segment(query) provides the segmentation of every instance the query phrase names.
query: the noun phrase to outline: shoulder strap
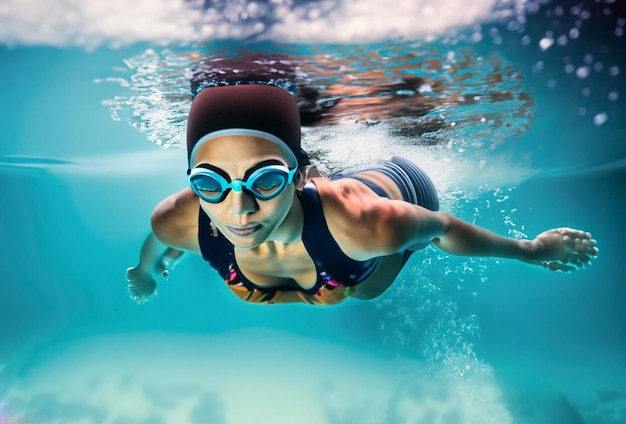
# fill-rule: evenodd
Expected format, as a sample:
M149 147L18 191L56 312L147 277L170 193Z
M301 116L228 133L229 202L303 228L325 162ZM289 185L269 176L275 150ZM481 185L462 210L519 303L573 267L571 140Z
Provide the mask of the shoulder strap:
M199 222L198 239L202 256L210 265L213 268L224 278L229 274L230 268L234 261L234 246L225 238L221 232L217 231L213 232L210 219L206 214L202 208L200 208L199 217Z
M354 260L348 257L340 248L328 229L327 223L324 215L319 194L313 184L307 184L299 195L303 210L303 225L302 240L317 269L318 273L324 272L332 279L348 286L359 283L362 272L364 262Z

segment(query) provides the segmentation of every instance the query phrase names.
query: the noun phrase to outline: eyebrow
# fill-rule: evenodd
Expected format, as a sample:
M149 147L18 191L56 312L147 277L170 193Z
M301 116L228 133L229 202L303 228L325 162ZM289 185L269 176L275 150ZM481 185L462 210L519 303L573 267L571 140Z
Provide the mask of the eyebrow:
M276 159L268 159L260 162L254 165L246 171L242 180L244 181L248 179L251 174L260 169L266 166L273 165L279 165L286 166L284 163ZM206 163L202 163L195 166L201 168L209 169L219 174L223 177L228 181L231 182L232 180L230 176L227 172L222 169L211 164Z

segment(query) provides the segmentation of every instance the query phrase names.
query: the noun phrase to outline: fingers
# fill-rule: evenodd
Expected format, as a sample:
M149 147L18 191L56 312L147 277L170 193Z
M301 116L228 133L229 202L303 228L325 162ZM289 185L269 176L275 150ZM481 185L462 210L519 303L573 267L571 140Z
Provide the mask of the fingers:
M151 284L147 282L138 281L129 281L128 288L128 292L131 299L139 304L142 304L148 302L150 297L157 294L155 287Z
M570 253L573 253L573 260L582 260L587 262L591 259L596 257L599 251L597 247L597 241L593 239L591 233L570 228L560 228L556 230L564 237L564 241Z
M542 264L543 267L550 270L551 271L559 271L568 272L577 270L578 268L572 265L568 265L561 262L553 261L544 261Z
M595 257L598 253L598 249L596 246L597 243L595 239L587 238L582 239L577 237L574 241L573 251L581 255L587 255L591 257Z

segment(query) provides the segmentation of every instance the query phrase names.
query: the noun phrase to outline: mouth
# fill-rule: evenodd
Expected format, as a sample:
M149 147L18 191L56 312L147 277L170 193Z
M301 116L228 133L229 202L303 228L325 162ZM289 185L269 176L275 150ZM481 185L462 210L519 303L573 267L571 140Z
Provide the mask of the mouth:
M227 226L228 231L235 235L240 236L246 236L254 233L259 230L260 226L260 224L254 224L256 225L251 225L243 227L239 227Z

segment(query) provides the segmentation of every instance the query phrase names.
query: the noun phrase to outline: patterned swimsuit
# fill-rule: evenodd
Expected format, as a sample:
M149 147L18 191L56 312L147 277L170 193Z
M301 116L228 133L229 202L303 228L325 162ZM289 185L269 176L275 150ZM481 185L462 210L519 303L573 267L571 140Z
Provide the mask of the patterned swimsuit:
M303 224L302 240L307 251L314 262L318 279L312 288L306 289L297 286L261 287L248 280L237 266L234 253L234 247L220 232L212 229L210 219L200 207L199 226L199 239L202 256L224 279L229 288L242 300L257 303L281 303L281 295L286 292L295 292L298 297L306 303L323 305L339 303L349 297L356 289L357 285L371 275L378 265L380 258L376 258L365 261L355 261L343 253L330 233L323 212L318 192L313 184L307 184L303 191L296 193L302 205L304 225Z

